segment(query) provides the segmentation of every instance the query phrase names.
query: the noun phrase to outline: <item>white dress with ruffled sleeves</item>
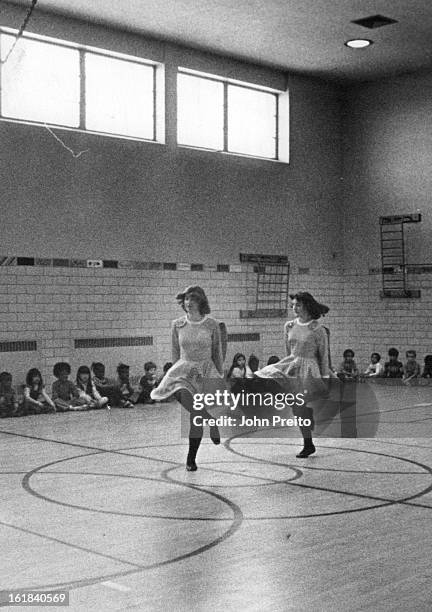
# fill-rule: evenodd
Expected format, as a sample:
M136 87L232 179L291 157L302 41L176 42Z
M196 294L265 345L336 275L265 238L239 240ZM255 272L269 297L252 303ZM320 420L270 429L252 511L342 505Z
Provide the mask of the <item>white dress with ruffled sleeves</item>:
M193 322L185 315L175 320L172 325L172 357L173 365L167 372L158 386L151 393L151 398L155 400L164 400L171 396L177 391L185 389L192 394L209 392L212 388L211 380L223 378L223 339L221 333L221 324L213 318L207 315L201 321Z
M328 338L326 330L316 319L306 323L301 323L296 319L285 323L284 332L287 356L276 363L266 366L255 373L257 377L276 380L287 390L296 393L306 393L309 399L326 395L328 391L328 384L326 380L330 377Z

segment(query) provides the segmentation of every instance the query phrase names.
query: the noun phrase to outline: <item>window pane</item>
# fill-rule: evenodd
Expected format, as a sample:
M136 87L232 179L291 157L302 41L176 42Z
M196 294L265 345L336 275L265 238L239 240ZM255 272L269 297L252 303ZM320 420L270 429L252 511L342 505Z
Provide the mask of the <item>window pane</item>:
M228 85L228 151L270 158L276 158L276 95L269 93L232 85Z
M199 77L178 73L178 107L177 111L178 121L178 143L188 145L219 150L223 150L223 83Z
M86 129L149 139L154 139L154 67L108 57L86 53L85 55Z
M79 107L80 91L79 68L79 54L77 50L32 40L20 38L6 63L1 65L2 79L2 88L1 99L3 116L75 127L79 127ZM15 39L14 35L1 34L1 56L4 61Z

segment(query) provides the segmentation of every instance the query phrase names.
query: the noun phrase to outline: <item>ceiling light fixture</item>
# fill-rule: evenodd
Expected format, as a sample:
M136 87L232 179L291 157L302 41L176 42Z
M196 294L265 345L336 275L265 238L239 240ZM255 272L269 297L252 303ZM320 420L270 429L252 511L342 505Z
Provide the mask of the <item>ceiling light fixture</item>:
M345 46L355 49L360 49L365 48L373 44L373 41L366 39L354 39L344 42Z

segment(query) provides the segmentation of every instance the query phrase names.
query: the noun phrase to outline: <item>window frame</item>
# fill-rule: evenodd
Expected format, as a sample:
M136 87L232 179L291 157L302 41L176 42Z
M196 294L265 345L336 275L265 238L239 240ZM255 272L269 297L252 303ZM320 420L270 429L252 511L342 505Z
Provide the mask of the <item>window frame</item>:
M152 74L153 100L152 109L153 137L149 139L137 136L124 135L124 137L127 138L135 138L141 140L152 142L157 142L157 136L157 75L156 77L157 64L153 62L140 60L132 57L126 56L120 57L119 54L110 53L106 53L101 50L91 50L87 47L86 49L82 49L80 56L80 65L82 66L80 70L81 77L84 82L83 88L85 97L87 79L85 69L85 57L86 53L99 56L106 57L126 62L129 64L136 64L146 66L152 68ZM85 124L86 106L84 99L84 103L79 106L83 112L82 120L84 124L82 129L89 132L115 135L121 138L123 135L118 133L93 130L88 130Z
M151 60L86 45L79 44L55 38L26 32L19 38L34 41L58 47L77 50L79 55L79 123L77 127L49 121L43 122L31 119L3 116L2 99L3 84L2 77L3 64L0 62L0 120L32 125L45 126L124 139L160 143L165 143L165 128L164 83L163 78L164 64ZM93 130L86 127L86 88L87 78L85 70L85 54L96 55L123 61L130 64L136 64L152 68L152 79L153 95L152 114L153 134L151 139L108 131ZM0 25L0 35L17 36L18 30Z
M227 78L179 66L177 70L177 77L181 74L195 77L210 81L215 81L223 84L223 149L211 149L204 146L191 145L179 142L178 137L178 125L176 136L177 146L194 149L200 149L208 151L215 151L226 154L246 157L259 160L263 160L277 162L283 162L288 161L287 155L285 160L281 154L281 136L279 128L280 124L280 116L281 98L286 93L279 90L268 87L242 81ZM275 100L275 130L272 137L274 140L274 157L269 157L262 155L249 154L232 150L228 148L229 127L228 114L228 90L229 86L233 86L243 88L252 91L267 93L274 96ZM177 92L177 109L178 107L178 90ZM177 122L180 120L177 114Z

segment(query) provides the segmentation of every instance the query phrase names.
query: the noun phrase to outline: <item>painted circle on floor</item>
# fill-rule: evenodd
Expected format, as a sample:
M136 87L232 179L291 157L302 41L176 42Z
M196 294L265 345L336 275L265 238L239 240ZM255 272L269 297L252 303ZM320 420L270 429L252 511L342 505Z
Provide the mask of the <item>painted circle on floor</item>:
M190 494L191 490L201 501L201 506L217 508L214 517L208 516L147 516L141 513L140 518L172 519L176 533L182 533L178 528L178 522L186 520L197 521L197 526L193 528L202 535L197 539L201 545L194 547L192 538L185 532L184 551L179 553L179 544L177 540L174 555L166 555L166 549L156 545L151 547L152 551L164 557L151 562L146 558L146 563L136 562L129 559L123 559L66 540L49 536L49 540L63 546L67 546L74 550L105 558L107 566L118 565L128 568L118 571L111 571L95 576L71 579L65 579L43 584L21 584L14 587L30 590L52 589L57 588L68 589L79 588L165 566L203 553L232 536L239 528L243 519L242 512L238 505L217 492L200 489L191 482L176 483L159 477L151 479L154 487L155 482L170 488L182 488ZM85 510L97 514L103 510L97 510L59 500L55 500L35 489L31 482L38 474L43 475L45 470L81 458L118 452L120 448L115 451L96 451L62 459L39 466L25 474L22 480L22 485L26 492L42 500L75 510ZM99 477L116 478L131 477L128 475L105 473L95 475ZM132 514L115 512L114 521L121 520L122 513L126 520ZM46 476L65 476L64 472L46 472ZM144 548L142 552L148 557L150 552ZM221 511L227 516L215 516ZM89 568L84 566L79 568L88 572ZM121 531L117 522L115 532ZM75 474L77 476L86 476L86 473ZM150 481L145 476L142 481ZM166 532L166 522L162 528ZM91 529L87 522L86 529ZM126 522L124 529L129 529ZM215 525L210 530L209 524ZM39 535L34 530L32 535ZM153 526L152 531L158 532ZM210 501L203 501L207 497Z
M232 437L225 442L225 448L242 459L247 459L277 467L301 467L305 477L302 481L287 482L286 486L297 488L299 492L291 504L296 510L286 513L286 503L284 503L284 511L278 513L274 503L271 504L271 511L266 514L266 508L261 506L259 515L255 516L244 513L245 520L298 519L353 513L399 504L408 503L423 496L432 491L432 484L419 483L417 491L412 493L411 482L403 482L415 475L425 479L430 483L432 475L432 468L425 464L409 459L381 452L323 445L319 445L321 463L326 460L322 450L347 453L345 462L352 462L353 466L359 466L359 453L362 457L362 470L357 469L335 468L331 466L314 466L318 457L313 456L295 465L292 458L287 459L285 454L280 458L275 459L274 453L269 457L266 451L262 457L244 450L251 447L258 448L281 446L299 446L293 442L286 441L282 442L275 441L254 443L251 439L243 440L252 432L245 432ZM370 477L387 475L397 475L407 490L406 495L396 497L386 496L379 481L372 482ZM364 469L364 459L378 463L382 458L409 466L411 471L401 470L391 470L387 472L380 469ZM322 472L339 472L339 479L337 483L330 486L322 481ZM317 470L318 476L306 478L306 473ZM310 494L314 490L319 496L312 500ZM357 500L359 505L353 507L353 500ZM359 484L366 488L359 492ZM366 485L371 485L372 491L367 490ZM352 480L355 473L358 475L356 480ZM376 503L370 504L371 499ZM235 448L241 446L242 450ZM345 503L346 507L340 508ZM309 511L312 506L314 511Z

